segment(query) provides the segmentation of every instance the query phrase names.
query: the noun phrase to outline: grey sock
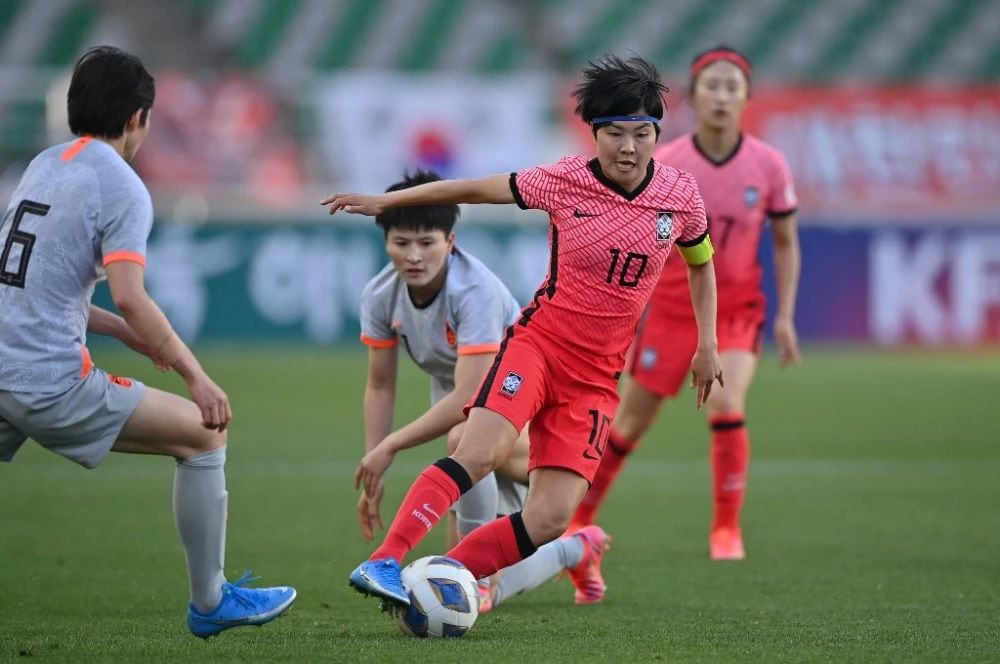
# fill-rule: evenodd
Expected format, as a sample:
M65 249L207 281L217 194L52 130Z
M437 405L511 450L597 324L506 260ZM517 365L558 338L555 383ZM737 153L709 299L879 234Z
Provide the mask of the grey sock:
M214 610L221 600L222 585L226 580L223 572L226 530L227 500L225 473L226 448L222 447L178 462L175 473L173 504L177 529L185 549L190 583L190 600L199 612L208 613Z
M520 593L537 587L563 570L575 567L582 559L584 552L583 543L580 537L568 536L551 542L539 548L534 554L518 563L501 571L493 604L498 605L502 602Z
M455 511L457 518L457 526L460 536L465 536L478 527L496 519L499 496L497 483L494 473L490 473L459 498L455 505Z

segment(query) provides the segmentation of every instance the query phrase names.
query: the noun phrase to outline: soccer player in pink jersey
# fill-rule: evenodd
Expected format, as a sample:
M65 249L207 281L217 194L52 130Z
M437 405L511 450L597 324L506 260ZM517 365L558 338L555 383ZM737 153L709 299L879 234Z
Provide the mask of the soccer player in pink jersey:
M622 60L610 54L583 70L584 80L576 90L577 114L593 128L597 157L569 156L554 164L472 180L441 181L380 195L336 194L322 201L330 210L373 215L398 206L461 203L512 203L549 212L550 267L547 277L517 321L508 328L493 364L467 408L467 425L455 453L427 468L411 486L381 546L350 575L350 584L362 593L377 595L392 604L407 606L410 601L400 579L400 562L460 496L507 457L522 428L530 421L530 489L524 509L475 529L447 554L466 566L479 579L530 556L540 546L562 535L596 472L618 401L616 386L631 339L673 244L677 244L687 264L700 338L692 366L699 407L721 375L715 329L716 302L711 243L698 186L690 175L651 160L663 112L662 85L655 67L638 57ZM593 574L582 569L573 580L579 590L603 585L598 566L606 541L593 538Z
M715 260L719 296L718 337L726 387L713 391L707 402L714 489L714 516L710 533L710 556L716 560L739 560L745 557L739 517L743 501L749 454L749 441L744 414L746 396L758 362L765 315L758 250L764 225L770 218L774 248L778 301L774 332L782 366L800 361L794 315L800 260L795 213L797 200L787 164L779 151L740 129L740 116L749 96L751 68L745 56L724 46L697 55L691 66L691 94L698 120L696 131L667 143L654 154L658 161L694 174L703 195L712 235L718 250ZM605 455L593 484L574 517L573 528L589 525L626 458L652 424L664 399L677 395L699 341L695 312L681 295L686 278L684 266L671 260L664 270L631 350L629 368L631 379L624 386Z

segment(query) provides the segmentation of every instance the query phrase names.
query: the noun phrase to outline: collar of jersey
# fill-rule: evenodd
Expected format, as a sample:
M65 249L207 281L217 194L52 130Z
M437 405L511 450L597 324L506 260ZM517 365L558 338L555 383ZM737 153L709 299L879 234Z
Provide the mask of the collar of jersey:
M588 162L588 166L598 181L627 200L632 201L642 194L652 180L654 172L654 160L650 159L645 176L641 183L633 191L629 192L623 187L606 176L601 168L600 163L596 157Z
M714 159L703 150L699 142L695 133L691 133L692 142L697 152L705 159L717 167L721 167L733 159L739 152L741 148L743 140L743 135L741 131L736 144L729 154L720 160Z

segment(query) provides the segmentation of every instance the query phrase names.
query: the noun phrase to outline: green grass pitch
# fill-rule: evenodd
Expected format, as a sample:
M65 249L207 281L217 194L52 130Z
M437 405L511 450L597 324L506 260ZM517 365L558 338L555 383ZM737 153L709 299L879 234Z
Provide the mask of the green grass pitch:
M262 628L233 630L207 642L191 637L184 627L187 579L170 507L173 463L163 458L114 456L90 473L29 443L13 464L0 465L0 660L89 661L573 662L592 661L987 661L1000 656L1000 354L813 349L803 367L779 373L772 356L765 357L748 406L753 452L744 528L749 558L744 563L714 564L707 559L707 528L710 506L706 429L690 394L672 404L626 468L600 519L615 539L604 566L609 589L604 605L575 607L568 581L547 584L483 616L464 640L409 640L369 601L347 588L346 575L371 549L357 533L352 475L362 447L361 406L365 357L355 350L317 351L260 348L203 350L203 362L232 398L236 417L229 448L229 524L227 572L233 579L250 566L268 583L296 585L300 598L287 616ZM388 477L387 523L411 479L428 462L443 455L441 442L400 455ZM101 366L169 389L182 390L177 376L159 375L140 360L100 346L94 356ZM428 382L404 361L398 418L412 417L428 404ZM434 532L415 554L443 552L443 533Z

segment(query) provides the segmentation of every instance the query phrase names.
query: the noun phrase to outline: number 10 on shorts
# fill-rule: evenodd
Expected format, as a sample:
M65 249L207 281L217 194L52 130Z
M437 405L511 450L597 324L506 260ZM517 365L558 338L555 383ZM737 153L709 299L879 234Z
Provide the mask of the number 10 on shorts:
M588 446L583 453L584 458L592 460L597 460L602 459L610 433L610 420L609 416L601 414L595 409L590 409L589 412L593 422L591 431L588 442Z

